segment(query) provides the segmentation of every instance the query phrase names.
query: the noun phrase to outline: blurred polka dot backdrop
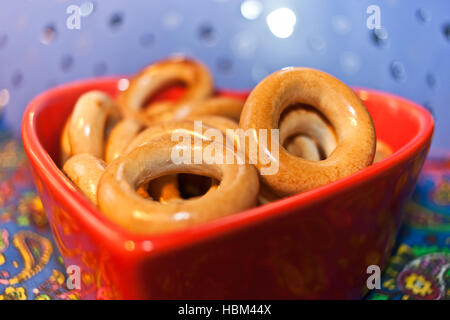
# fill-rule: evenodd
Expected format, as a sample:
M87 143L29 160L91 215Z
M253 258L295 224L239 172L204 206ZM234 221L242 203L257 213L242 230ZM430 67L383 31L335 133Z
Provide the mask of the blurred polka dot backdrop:
M217 86L243 89L252 87L271 72L286 66L307 66L321 69L334 75L350 85L379 89L400 95L422 104L434 114L436 121L436 131L432 149L449 149L450 142L450 0L385 0L381 1L351 0L316 0L312 1L276 0L154 0L150 1L140 0L127 1L111 0L82 1L68 0L0 0L0 122L18 131L23 111L29 101L37 94L53 86L77 79L98 76L133 73L152 61L174 54L184 54L201 60L209 66L214 73ZM373 13L370 6L379 8L379 25L373 29L369 28L368 21Z

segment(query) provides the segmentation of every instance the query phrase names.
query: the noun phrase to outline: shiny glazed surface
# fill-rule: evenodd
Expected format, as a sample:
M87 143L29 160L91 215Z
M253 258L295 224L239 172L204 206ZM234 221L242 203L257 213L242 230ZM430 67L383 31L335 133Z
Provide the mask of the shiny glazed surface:
M278 128L280 117L283 111L291 105L299 103L312 106L324 115L335 129L337 138L337 146L330 156L319 162L309 161L292 155L280 147L278 156L273 154L272 146L267 143L261 143L256 135L251 136L259 146L265 149L261 154L271 159L277 159L279 170L274 174L263 174L269 165L260 154L256 166L260 172L262 180L276 193L281 196L291 195L306 191L326 184L359 171L372 163L375 151L375 134L371 119L365 107L352 90L339 80L329 74L315 69L289 67L273 73L261 81L252 91L247 99L241 114L240 127L244 129L266 129L269 137L272 129ZM274 150L279 151L275 146Z

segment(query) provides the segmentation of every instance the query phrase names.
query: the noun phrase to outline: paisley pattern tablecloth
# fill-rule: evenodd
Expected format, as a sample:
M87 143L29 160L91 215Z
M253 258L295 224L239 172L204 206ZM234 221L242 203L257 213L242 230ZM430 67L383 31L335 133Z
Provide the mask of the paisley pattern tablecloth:
M0 128L0 300L9 299L79 299L79 292L66 288L66 275L63 261L53 240L42 204L34 187L26 158L19 140L12 137L7 130ZM400 233L389 265L384 271L381 283L381 289L373 290L366 298L371 299L450 299L450 153L445 153L436 158L428 158L412 199L405 208L404 223ZM80 280L85 283L93 280L87 277Z

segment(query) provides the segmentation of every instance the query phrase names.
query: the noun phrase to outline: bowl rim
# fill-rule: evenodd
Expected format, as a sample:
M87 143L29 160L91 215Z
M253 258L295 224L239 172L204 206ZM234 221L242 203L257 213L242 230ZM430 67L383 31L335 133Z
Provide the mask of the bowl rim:
M423 107L414 102L395 95L376 90L359 87L352 87L358 95L363 91L370 97L375 96L379 98L396 100L401 108L409 107L419 121L419 133L393 154L387 158L356 173L331 183L303 193L284 198L275 202L243 211L235 214L181 230L157 235L149 235L135 234L123 229L105 217L87 198L83 196L58 167L41 144L36 131L36 114L45 109L47 99L58 96L69 90L88 88L113 85L125 76L104 77L84 79L60 85L43 92L30 101L24 113L22 121L22 137L24 148L29 160L40 173L41 178L45 185L51 184L56 191L54 196L58 198L58 202L63 202L72 218L77 220L81 225L87 226L87 233L95 240L101 241L103 246L119 254L128 254L130 258L168 250L172 248L187 246L203 239L214 238L272 218L278 218L288 213L290 208L300 206L310 205L318 201L323 201L339 192L343 192L362 183L368 178L380 174L385 170L405 160L412 154L421 149L432 136L434 128L434 120L430 113ZM222 89L218 92L240 95L247 95L251 90Z

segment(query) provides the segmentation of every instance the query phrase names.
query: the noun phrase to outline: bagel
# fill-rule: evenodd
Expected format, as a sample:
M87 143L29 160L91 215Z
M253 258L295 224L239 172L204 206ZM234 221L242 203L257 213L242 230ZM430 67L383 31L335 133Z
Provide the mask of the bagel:
M106 163L109 163L118 157L122 152L139 132L142 127L141 124L132 118L125 118L116 124L112 130L107 141L105 153L105 159Z
M231 119L237 122L239 122L241 112L245 101L241 99L229 97L211 97L199 102L179 106L173 113L173 119L178 120L184 119L189 117L206 116L211 115L215 116L219 116Z
M116 103L106 93L99 91L89 91L81 96L77 101L69 121L68 134L71 152L73 155L85 153L88 153L97 158L103 159L105 146L104 142L107 135L108 127L108 120L117 121L119 113Z
M63 167L63 171L77 187L81 190L83 194L87 196L93 204L97 205L97 188L99 180L106 167L106 163L104 161L86 153L72 156L65 163Z
M180 57L165 60L152 64L141 71L131 79L129 86L126 90L120 93L117 100L125 115L130 115L148 124L162 119L166 120L170 120L170 114L175 107L200 101L211 95L213 91L213 82L212 77L208 69L202 64L196 61ZM158 101L155 108L151 107L147 110L143 110L145 102L152 98L159 92L170 86L179 83L185 84L185 91L182 97L176 102L168 101Z
M334 130L330 124L319 114L310 108L300 107L296 106L290 110L287 110L283 113L279 123L280 133L280 141L283 145L288 138L298 135L302 136L297 139L292 139L291 149L300 152L303 150L313 156L313 153L319 153L319 157L314 159L305 158L307 160L317 161L321 159L320 152L322 149L324 158L327 158L333 152L336 147L336 138ZM316 148L313 148L312 144L316 145ZM297 147L294 145L298 143Z
M300 157L306 160L315 161L320 161L321 159L320 148L316 142L312 139L307 136L303 135L297 135L287 140L287 141L283 144L288 152L298 157Z
M262 181L280 196L290 195L309 190L326 184L356 172L368 166L373 162L376 140L374 127L371 118L364 105L351 89L339 80L324 72L312 69L291 67L283 69L270 75L259 83L253 90L246 101L241 115L240 126L245 130L250 129L257 130L262 129L267 130L268 140L267 144L260 143L256 136L252 136L253 142L264 151L259 153L255 164L261 174ZM301 103L311 106L323 115L330 123L336 132L337 144L335 149L328 158L320 161L309 161L293 155L278 146L279 158L272 156L270 138L272 134L271 129L278 129L280 116L285 109L292 105ZM274 161L278 161L278 171L274 174L263 174L262 170L268 166L260 154L265 155Z
M188 164L173 162L172 157L174 142L168 143L171 139L167 137L162 139L163 143L158 143L158 139L154 141L150 141L133 149L128 153L118 158L107 167L99 182L98 191L98 202L100 210L113 221L130 232L142 234L153 234L175 230L228 215L255 206L259 187L259 183L256 170L253 166L246 164L228 164L206 163L196 164L192 162ZM162 203L148 199L144 199L136 193L136 186L162 176L178 173L189 173L209 176L220 180L219 188L211 188L205 195L192 199ZM199 147L194 144L191 151L195 153ZM195 132L188 133L193 136Z

